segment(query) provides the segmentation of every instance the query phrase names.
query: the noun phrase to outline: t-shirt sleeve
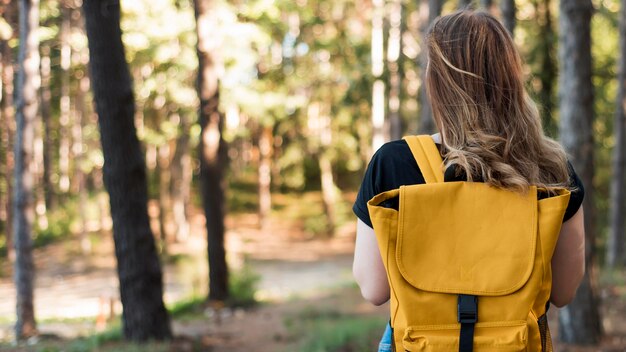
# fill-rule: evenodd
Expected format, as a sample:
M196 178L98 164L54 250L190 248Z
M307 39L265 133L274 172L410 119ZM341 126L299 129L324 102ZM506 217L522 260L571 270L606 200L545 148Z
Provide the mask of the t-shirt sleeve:
M352 210L359 219L369 226L373 228L370 218L367 206L367 202L378 193L380 193L378 185L376 183L377 175L379 175L382 161L382 147L374 155L370 161L367 168L354 204L353 205Z
M385 143L373 156L367 168L354 204L352 208L355 215L367 225L373 228L367 206L367 202L373 197L378 194L386 191L398 188L402 185L424 183L423 177L405 140L399 140Z
M584 197L585 193L585 189L582 181L576 173L571 163L568 160L568 166L570 177L570 185L572 189L569 202L564 216L563 222L567 221L574 216L579 209L582 204Z

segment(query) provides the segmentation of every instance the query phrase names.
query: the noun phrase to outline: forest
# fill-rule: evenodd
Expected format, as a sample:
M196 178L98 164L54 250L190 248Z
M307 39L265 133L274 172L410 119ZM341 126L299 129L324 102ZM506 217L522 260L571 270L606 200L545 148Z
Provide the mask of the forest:
M374 351L389 319L389 304L376 307L362 299L351 272L357 220L351 209L370 158L383 143L410 135L436 132L425 87L425 32L438 16L466 8L490 12L506 25L523 57L527 89L539 107L545 134L561 142L584 185L586 275L572 303L560 309L550 309L549 320L556 351L626 351L626 0L248 0L0 0L0 351Z

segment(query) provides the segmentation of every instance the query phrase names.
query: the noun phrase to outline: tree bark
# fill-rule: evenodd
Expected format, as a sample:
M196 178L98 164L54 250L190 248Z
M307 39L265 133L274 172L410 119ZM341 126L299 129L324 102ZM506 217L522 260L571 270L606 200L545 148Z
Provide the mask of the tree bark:
M15 259L15 252L13 244L12 208L13 200L13 185L14 157L13 148L15 128L14 91L14 70L13 53L11 48L8 43L8 37L7 40L0 41L0 48L2 59L2 75L0 78L2 81L2 98L0 102L0 107L3 123L0 135L1 141L5 149L3 171L2 175L6 191L1 203L2 209L0 209L5 224L4 231L6 238L7 257L12 264ZM11 37L16 37L17 17L17 3L13 1L3 0L3 11L2 15L6 22L14 29Z
M552 24L552 15L550 9L550 0L543 0L535 3L535 7L537 15L537 21L540 27L541 38L537 38L539 44L541 71L538 77L541 83L541 89L539 93L539 98L542 114L543 128L547 131L548 135L555 136L558 130L557 122L553 119L554 103L553 95L557 76L557 66L555 60L555 31Z
M39 23L39 0L20 0L19 9L20 42L18 60L19 69L16 85L16 135L14 155L15 159L14 175L15 179L13 215L14 244L16 256L14 268L14 276L17 296L16 303L17 320L15 326L15 334L17 339L24 339L37 334L33 302L34 290L34 265L32 255L32 232L35 213L34 204L34 176L33 167L35 128L38 112L38 92L40 84L39 67L40 63L37 31Z
M436 128L432 115L432 111L426 90L426 85L422 83L421 91L420 95L421 99L421 111L420 115L421 117L419 127L418 129L420 134L431 134L435 132ZM439 15L441 14L442 6L441 0L428 0L428 23L422 26L422 30L424 41L424 43L428 28ZM428 59L426 51L423 51L421 56L422 80L424 83L425 71L427 65Z
M606 257L606 265L608 268L623 267L626 263L626 257L624 251L624 243L626 235L625 220L624 214L626 214L626 179L626 0L621 0L621 6L619 24L619 35L620 51L618 81L618 90L614 125L615 143L613 154L613 173L611 182L610 217L610 226Z
M500 9L503 23L505 27L513 37L516 23L516 11L515 0L502 0L500 5Z
M598 304L592 274L594 255L595 236L593 194L594 147L593 132L594 110L593 112L592 69L590 25L593 8L590 0L560 0L559 56L560 60L559 85L560 135L561 141L567 153L573 157L571 161L585 185L586 192L584 201L586 246L585 250L586 270L584 278L573 302L559 311L559 335L563 342L581 344L594 344L598 342L601 334L601 322L597 308Z
M123 44L121 38L119 1L85 0L83 5L89 49L91 78L104 158L104 184L109 194L118 271L123 312L122 316L124 336L128 339L140 341L151 339L166 339L171 337L171 333L168 314L163 303L162 275L147 212L147 189L145 164L134 124L134 99L130 74L126 63Z
M201 190L207 230L209 271L209 293L208 300L213 301L223 301L228 298L228 269L225 256L224 237L225 232L224 185L223 175L226 164L226 145L222 135L224 120L219 108L219 91L218 66L216 58L218 44L215 32L218 25L213 0L194 0L198 42L197 47L198 63L198 93L200 100L199 118L201 129L201 136L199 145Z

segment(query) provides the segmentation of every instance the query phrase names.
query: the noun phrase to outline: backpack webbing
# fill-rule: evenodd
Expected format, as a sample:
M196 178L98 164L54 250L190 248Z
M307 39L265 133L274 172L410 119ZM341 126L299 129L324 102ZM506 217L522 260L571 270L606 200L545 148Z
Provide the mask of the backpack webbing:
M431 137L427 135L423 135L419 136L408 136L404 138L417 162L426 183L440 183L444 181L444 176L442 168L442 164L443 162L440 153Z

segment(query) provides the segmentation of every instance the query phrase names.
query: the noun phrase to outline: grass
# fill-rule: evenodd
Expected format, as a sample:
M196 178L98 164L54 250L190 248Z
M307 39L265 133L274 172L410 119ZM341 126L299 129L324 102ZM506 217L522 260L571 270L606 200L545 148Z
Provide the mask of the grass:
M380 317L365 317L353 315L347 315L332 309L324 309L320 310L308 307L299 314L285 320L285 324L292 335L297 336L305 336L300 345L298 351L303 352L342 352L346 351L357 352L367 352L375 350L384 329L386 320Z

